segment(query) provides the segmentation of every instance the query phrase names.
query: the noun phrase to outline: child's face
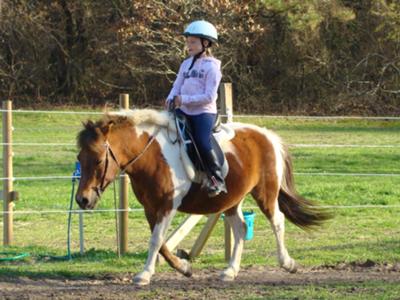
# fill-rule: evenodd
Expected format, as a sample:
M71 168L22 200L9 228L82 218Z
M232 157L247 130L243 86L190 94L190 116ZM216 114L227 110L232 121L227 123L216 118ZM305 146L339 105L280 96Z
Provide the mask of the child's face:
M192 56L193 56L201 52L203 48L202 47L201 39L199 37L189 36L186 39L186 46L188 50L189 55Z

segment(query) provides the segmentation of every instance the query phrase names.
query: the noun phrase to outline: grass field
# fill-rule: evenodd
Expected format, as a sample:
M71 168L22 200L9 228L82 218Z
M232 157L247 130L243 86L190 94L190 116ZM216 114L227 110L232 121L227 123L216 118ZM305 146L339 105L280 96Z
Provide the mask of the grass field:
M298 190L302 195L329 206L375 205L379 207L349 208L333 208L336 217L315 232L304 232L287 222L286 244L290 254L303 266L318 266L371 260L377 263L400 263L400 121L352 120L318 120L249 118L237 120L261 125L276 131L290 147L294 160L294 168ZM85 240L86 254L67 262L49 261L40 257L45 254L62 255L66 253L67 213L37 213L43 211L68 209L72 181L65 179L34 181L26 180L16 181L14 185L21 198L16 204L15 211L36 211L28 214L15 214L14 231L14 246L7 249L0 247L0 251L11 250L30 253L31 257L19 262L0 262L0 276L56 277L60 275L70 277L95 276L112 273L134 273L140 271L144 263L150 233L142 211L131 212L129 216L129 254L122 258L116 256L115 218L113 212L91 213L85 214ZM14 143L65 143L60 146L14 146L14 177L47 176L67 176L72 174L76 157L75 137L81 127L80 123L88 117L83 115L38 114L14 113ZM254 240L246 242L242 263L244 266L257 265L277 266L275 241L266 220L255 207L255 203L249 196L244 205L247 210L254 209L256 215ZM224 268L223 221L217 225L202 255L192 264L195 269ZM347 284L341 284L316 288L311 286L284 291L283 298L298 294L303 298L328 297L330 290L334 289L339 299ZM371 287L379 286L388 291L387 298L400 297L400 289L393 284L373 281ZM114 208L113 190L110 186L98 208ZM202 226L198 225L190 236L184 240L180 247L190 249ZM78 253L78 217L73 216L73 252ZM299 147L298 144L339 145L344 147ZM141 208L131 192L130 208ZM172 223L174 228L184 219L179 213ZM346 173L361 173L369 176L345 176ZM373 176L372 173L385 174L396 174L399 176ZM170 269L164 265L157 268L159 273ZM341 173L336 175L323 176L319 173ZM362 145L382 146L375 148L367 147ZM344 145L360 145L360 147L348 147ZM394 205L399 207L384 207Z

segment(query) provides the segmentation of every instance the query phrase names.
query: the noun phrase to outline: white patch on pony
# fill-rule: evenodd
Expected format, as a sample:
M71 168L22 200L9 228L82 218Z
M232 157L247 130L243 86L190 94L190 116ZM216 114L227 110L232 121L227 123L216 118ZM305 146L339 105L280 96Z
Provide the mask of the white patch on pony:
M175 200L180 193L179 189L183 182L182 177L189 181L198 182L202 180L202 176L198 176L199 174L195 171L194 167L187 154L182 152L178 145L172 145L170 141L176 139L176 128L172 114L165 111L159 111L151 109L139 109L135 110L124 110L109 113L109 115L123 116L128 118L134 125L138 138L144 133L154 135L160 127L164 127L157 136L157 140L160 144L163 154L171 168L176 195L173 196ZM235 135L233 122L228 124L221 124L221 129L216 137L224 153L231 152L241 166L243 164L234 146L230 141ZM228 172L229 168L226 160L223 167L225 177ZM180 174L183 169L187 176Z
M283 213L280 210L278 204L274 211L272 218L270 219L271 225L276 238L278 260L281 267L290 272L296 272L297 268L295 260L291 258L288 252L284 243L285 217Z
M220 278L224 281L231 281L235 279L239 272L244 243L244 238L246 234L246 227L242 211L242 205L243 201L241 201L236 209L236 213L230 216L226 216L226 219L230 225L233 231L234 239L234 243L233 252L228 266L222 273Z
M139 140L143 134L150 136L156 135L155 139L160 146L162 154L170 168L169 168L174 189L173 200L173 210L180 206L182 200L189 190L191 185L191 182L184 167L181 157L179 143L172 144L174 143L170 142L176 139L176 133L169 131L168 133L169 128L161 128L157 125L153 123L143 123L143 122L133 127Z
M188 177L180 156L180 149L178 143L172 144L170 139L175 140L176 134L170 133L168 138L167 129L164 128L157 134L156 139L160 146L163 155L167 163L170 167L170 173L172 177L172 181L174 186L173 203L173 210L180 206L182 200L189 190L191 185L191 182ZM145 130L142 126L139 126L142 131L151 134L155 134L156 128L155 126L150 126L149 131Z
M232 154L236 161L239 165L240 167L244 167L243 166L242 160L241 160L236 148L234 144L230 142L224 142L226 143L222 143L221 146L222 151L226 154L228 153Z
M155 272L155 266L157 255L165 239L166 234L169 226L176 212L176 209L172 209L167 215L165 215L160 223L155 224L150 241L148 255L145 266L143 271L136 275L134 279L134 283L138 285L145 285L149 284L152 276Z
M232 127L236 129L236 130L240 130L251 129L260 133L264 135L268 141L270 141L273 146L275 157L276 163L275 167L278 181L281 185L283 178L285 169L285 165L284 161L285 153L282 140L277 134L270 130L255 125L236 122L230 123Z
M191 183L189 179L183 163L181 159L181 155L178 143L172 144L171 141L176 139L176 131L173 119L169 113L165 111L160 112L152 109L140 109L136 110L123 110L116 112L109 113L110 115L125 116L134 124L134 128L139 139L144 134L152 136L156 134L156 140L159 144L163 155L170 167L170 171L174 187L173 204L173 208L176 208L180 206L182 199L187 193L190 187Z

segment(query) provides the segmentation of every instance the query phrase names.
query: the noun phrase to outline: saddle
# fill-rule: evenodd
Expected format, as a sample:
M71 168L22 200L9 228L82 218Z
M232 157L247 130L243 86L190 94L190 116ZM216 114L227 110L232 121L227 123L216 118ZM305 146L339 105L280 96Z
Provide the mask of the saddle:
M181 146L181 158L188 177L194 182L198 183L202 183L207 176L207 168L198 150L195 142L193 138L190 126L185 116L181 114L176 114L175 123ZM219 161L222 166L222 172L224 179L227 175L229 170L229 166L220 144L230 140L235 136L234 130L225 124L221 123L218 115L212 131L211 141L211 145L213 149L217 154Z

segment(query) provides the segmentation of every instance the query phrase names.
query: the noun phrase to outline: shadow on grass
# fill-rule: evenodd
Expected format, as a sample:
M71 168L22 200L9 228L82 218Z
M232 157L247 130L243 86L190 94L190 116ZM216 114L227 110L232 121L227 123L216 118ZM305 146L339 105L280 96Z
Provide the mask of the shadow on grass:
M0 262L0 281L8 281L13 282L18 277L23 277L33 279L88 279L92 278L96 279L101 278L103 279L109 276L114 277L119 273L114 270L120 265L124 272L130 266L138 265L142 266L147 257L147 251L132 253L128 253L119 258L115 252L110 250L100 250L90 249L82 255L78 253L72 253L72 258L69 260L62 256L45 255L36 253L32 254L30 258L19 261L7 262ZM103 271L106 266L110 266L110 271ZM101 269L96 268L98 263L102 264Z

